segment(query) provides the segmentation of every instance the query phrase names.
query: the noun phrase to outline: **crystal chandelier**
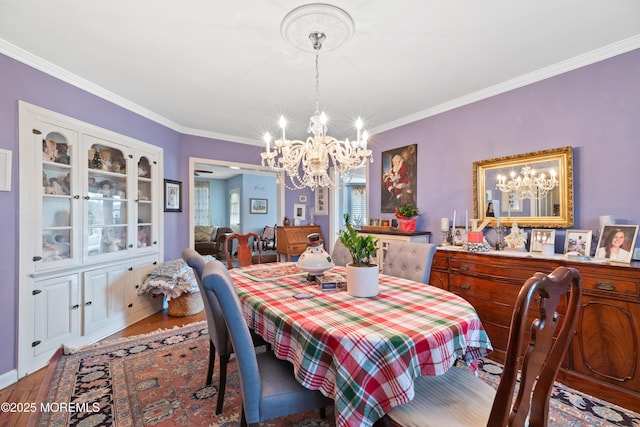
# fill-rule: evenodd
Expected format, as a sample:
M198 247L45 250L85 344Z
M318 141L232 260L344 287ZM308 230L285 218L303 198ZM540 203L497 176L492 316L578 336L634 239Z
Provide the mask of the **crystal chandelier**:
M314 189L318 187L341 187L344 183L349 181L353 172L357 169L365 166L367 160L373 161L371 154L371 150L367 148L367 133L360 118L356 122L356 140L340 140L327 135L327 117L324 112L320 112L319 73L319 53L326 38L325 34L320 31L312 31L309 36L315 55L315 111L310 120L307 131L311 135L305 141L297 140L287 140L285 135L286 119L281 115L279 122L281 130L281 138L273 141L269 133L264 134L266 149L261 155L263 166L267 166L278 173L279 177L289 189L301 189L307 187ZM283 174L289 177L292 187L286 184ZM335 171L337 178L331 178L330 173L331 167Z
M549 178L543 173L537 175L535 170L528 166L524 166L521 171L520 175L516 176L516 173L512 171L510 175L511 178L508 182L506 176L502 175L497 176L498 181L496 186L500 191L512 194L519 200L528 199L541 199L545 198L549 191L560 184L556 176L556 172L553 168L549 170Z

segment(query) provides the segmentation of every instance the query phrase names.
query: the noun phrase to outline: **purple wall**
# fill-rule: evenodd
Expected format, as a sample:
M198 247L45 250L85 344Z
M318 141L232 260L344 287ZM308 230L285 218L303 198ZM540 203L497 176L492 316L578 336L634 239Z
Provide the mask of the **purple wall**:
M180 134L165 127L106 101L5 56L0 54L0 148L12 150L12 192L0 192L0 220L2 235L10 236L0 250L0 277L5 278L0 283L0 326L0 340L3 344L3 350L0 354L0 375L8 372L17 367L18 275L19 231L19 200L18 196L20 189L18 178L19 153L18 146L18 100L22 100L83 121L162 147L164 151L164 172L167 177L177 176L180 168L178 161ZM177 224L170 214L165 214L165 242L176 242L178 235ZM166 244L169 248L174 245Z
M574 147L575 228L597 230L599 214L612 214L619 223L640 224L638 179L631 174L640 156L640 49L617 57L377 135L372 140L375 162L371 165L369 203L372 216L380 216L380 152L414 143L418 144L418 206L422 212L419 229L437 231L440 217L451 217L455 208L459 214L466 209L472 214L472 162L484 159L570 145ZM188 158L197 157L258 164L260 148L180 134L0 54L0 148L13 151L12 192L0 192L0 223L5 236L13 236L13 244L4 244L0 258L0 276L6 278L0 285L3 297L0 301L0 340L5 346L0 356L0 376L16 368L18 260L18 112L17 103L20 99L164 148L164 173L166 178L189 183ZM188 244L188 212L183 207L183 213L164 213L165 259L175 259ZM313 194L307 191L287 192L285 203L287 216L291 214L300 194L308 195L307 208L313 205ZM328 233L328 217L316 217L324 233ZM188 191L183 191L183 206L189 206Z
M640 224L639 181L633 173L640 157L640 49L625 54L398 128L376 135L372 143L375 159L369 174L370 185L369 204L372 216L380 216L381 152L413 143L418 144L418 189L417 204L421 212L418 228L434 232L432 241L440 243L439 218L447 217L451 220L456 208L459 226L463 224L465 208L473 216L472 165L475 161L566 146L574 146L574 228L599 230L599 215L612 214L618 223ZM559 230L556 245L557 252L563 249L564 231Z

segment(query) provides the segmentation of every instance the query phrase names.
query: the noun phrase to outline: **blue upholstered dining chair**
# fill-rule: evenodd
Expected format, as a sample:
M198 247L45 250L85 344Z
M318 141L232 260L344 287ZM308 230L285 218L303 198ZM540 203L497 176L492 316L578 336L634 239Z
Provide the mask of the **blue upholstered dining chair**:
M512 316L503 371L497 391L467 370L454 367L441 376L424 376L416 378L414 399L406 404L394 408L374 425L388 427L438 427L443 426L460 427L501 426L518 427L547 427L549 401L554 381L574 333L581 306L582 280L578 270L566 267L558 267L549 275L536 273L524 283L517 298ZM558 305L562 306L566 304L564 317L557 313ZM519 383L518 394L514 401L515 383ZM535 309L538 317L531 322L531 314ZM521 357L523 357L520 380L518 374Z
M225 321L220 307L216 298L207 298L207 294L202 283L202 276L207 262L199 253L192 249L188 248L182 251L182 258L193 270L203 299L207 322L208 322L208 332L210 339L210 345L208 369L206 380L207 385L211 385L215 361L216 349L218 352L220 361L219 372L218 395L216 410L216 414L221 414L223 407L226 384L226 380L227 366L230 356L233 352L232 342L229 337ZM252 333L252 340L255 347L264 345L269 346L261 337ZM223 264L216 260L210 262L228 274Z
M331 257L335 265L342 266L346 266L347 264L352 262L352 256L348 250L340 240L338 237L335 242L332 250Z
M258 426L259 422L316 408L323 409L334 401L324 396L318 391L305 388L294 377L293 365L287 361L276 358L273 352L257 353L253 351L253 346L247 323L244 317L240 300L236 292L232 281L227 271L221 271L218 265L209 262L204 269L203 282L208 300L217 298L226 321L235 352L241 383L242 404L241 409L241 426Z
M428 283L429 279L432 262L436 249L435 244L398 241L389 242L384 259L382 272L385 274L412 280L417 282Z

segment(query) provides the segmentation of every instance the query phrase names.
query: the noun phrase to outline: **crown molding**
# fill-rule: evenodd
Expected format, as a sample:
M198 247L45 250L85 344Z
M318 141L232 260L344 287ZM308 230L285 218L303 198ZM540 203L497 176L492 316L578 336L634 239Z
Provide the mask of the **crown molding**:
M370 136L386 131L491 97L503 93L585 66L640 48L640 34L620 41L521 76L506 81L438 105L433 107L382 125L370 130ZM246 138L184 127L131 101L18 47L0 38L0 52L16 60L83 90L182 134L209 138L251 145L261 145L261 142Z
M385 124L370 130L371 135L377 134L386 131L451 110L540 81L589 65L629 52L636 49L640 48L640 34L620 41L552 65L469 94Z

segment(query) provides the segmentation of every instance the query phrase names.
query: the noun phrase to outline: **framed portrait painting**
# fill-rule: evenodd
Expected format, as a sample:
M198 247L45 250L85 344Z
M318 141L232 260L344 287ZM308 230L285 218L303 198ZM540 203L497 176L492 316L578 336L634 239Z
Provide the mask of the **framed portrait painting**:
M397 207L400 207L406 204L417 205L417 144L414 144L383 152L382 151L381 213L393 213Z
M612 261L624 263L630 263L632 258L632 254L638 234L639 225L624 225L612 224L603 226L601 232L595 255L595 258L606 259Z
M181 181L177 181L165 179L164 182L164 212L182 212L181 191Z
M583 256L589 256L591 251L592 230L583 230L571 229L566 232L564 252L565 254L570 253L577 253Z

